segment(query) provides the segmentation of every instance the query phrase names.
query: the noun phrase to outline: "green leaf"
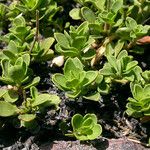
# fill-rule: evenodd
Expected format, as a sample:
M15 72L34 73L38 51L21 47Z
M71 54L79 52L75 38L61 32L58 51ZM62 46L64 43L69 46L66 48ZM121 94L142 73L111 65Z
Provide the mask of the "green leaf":
M126 26L131 30L136 28L137 27L137 23L136 22L133 18L129 17L127 17L126 22Z
M94 23L90 23L89 26L90 32L92 35L96 35L99 36L101 39L102 37L103 36L100 37L101 32L103 31L102 26L100 24Z
M94 126L92 130L93 131L91 135L88 135L88 139L91 140L93 140L100 136L102 132L102 128L101 125L97 124L95 125Z
M92 140L97 138L102 132L102 127L98 124L97 123L97 118L95 114L86 114L83 118L83 116L79 114L75 114L72 118L71 123L73 127L73 135L79 140Z
M35 119L36 117L36 115L34 114L22 114L24 115L20 115L18 116L19 120L26 121L24 122L29 122Z
M105 94L103 95L109 94L110 90L110 88L109 84L104 81L106 80L103 81L99 84L98 89L97 89L100 94Z
M136 84L134 86L133 97L134 95L135 99L140 100L144 97L143 93L144 91L142 87L140 85Z
M0 101L0 116L5 117L7 117L11 116L16 115L16 114L18 110L16 106L4 101Z
M47 38L41 41L40 45L41 47L41 49L48 50L49 50L49 49L52 45L54 43L55 39L51 37L50 37L48 38Z
M32 104L32 107L38 106L48 101L51 101L51 95L49 94L41 94L39 95L38 95Z
M19 97L18 92L13 90L8 90L3 97L6 102L13 103L17 101Z
M89 113L85 115L83 119L84 120L88 119L86 118L91 118L92 119L94 124L98 123L97 122L97 118L95 114L89 114Z
M123 50L118 54L117 59L120 59L124 57L128 56L128 54L126 50Z
M106 0L100 0L102 1L98 0L95 0L95 5L98 9L103 10L105 9L105 4Z
M64 73L65 77L69 79L70 77L70 72L72 69L72 72L78 74L78 71L82 71L83 70L83 66L81 62L78 58L71 58L67 59L67 60L64 66Z
M4 97L2 96L8 91L5 89L0 89L0 98Z
M71 47L67 49L65 49L61 48L59 44L56 44L55 47L56 51L62 54L67 57L75 57L79 56L79 52L78 49L74 48L75 47Z
M81 18L81 12L80 8L76 8L72 9L69 13L70 17L75 20L80 20Z
M94 23L96 21L96 17L93 11L87 7L83 7L82 9L81 7L81 13L84 19L89 22L92 23Z
M31 81L33 82L31 82L26 85L24 85L24 89L30 88L32 86L36 86L40 81L40 77L36 77Z
M16 65L11 67L10 67L8 71L8 75L10 75L8 77L14 81L16 83L20 85L25 76L26 70L27 69L22 67L24 66L20 65Z
M79 50L81 50L84 46L86 42L86 37L82 36L79 36L75 38L72 43L72 46L78 49Z
M80 136L85 135L87 138L87 135L91 135L93 131L88 127L86 126L81 125L83 126L78 130L78 133L77 131L76 136ZM88 141L88 138L87 139ZM82 140L82 139L81 138L81 140Z
M92 128L94 125L93 121L90 117L85 120L83 120L82 124L82 128L86 128L84 127L88 128Z
M144 87L144 91L143 89L144 92L143 95L146 96L150 96L150 84L148 84Z
M101 74L105 76L113 76L114 74L114 72L111 66L107 64L104 65L104 66L100 71Z
M2 76L7 77L8 75L9 61L10 60L4 59L1 61L2 71Z
M89 49L88 51L82 54L82 59L85 60L89 60L93 58L95 56L96 52L94 49ZM84 51L84 50L83 49L83 51Z
M30 86L30 92L32 99L36 99L38 95L38 91L36 87L32 86L31 88Z
M58 88L64 90L66 89L67 91L68 87L66 85L66 79L64 75L57 73L52 76L52 80L55 85L57 85Z
M49 100L50 105L55 105L56 107L60 104L61 100L60 100L59 96L58 96L54 94L50 94L50 102Z
M56 40L60 45L62 47L67 49L70 48L70 44L68 40L64 34L60 33L54 33L54 36Z
M107 58L110 65L117 71L118 71L117 68L118 68L117 63L117 59L113 56L108 56Z
M98 75L98 72L96 71L87 71L86 74L84 82L83 80L84 87L88 85L94 81Z
M83 116L79 114L75 114L72 118L71 123L74 131L75 130L76 130L80 128L82 124L82 122Z
M70 98L74 99L80 95L81 91L81 89L75 89L77 90L73 90L66 93L66 96ZM71 90L71 89L70 88L70 90Z
M113 4L111 8L112 11L116 13L123 7L123 0L116 0Z
M114 49L115 51L115 56L116 58L122 49L124 45L124 41L122 40L118 40L118 41Z
M86 21L85 21L74 31L77 32L78 35L83 36L87 36L89 33L88 29L89 31L88 25L90 24Z
M126 71L132 70L138 63L137 61L132 61L128 63L126 67Z
M16 60L17 58L15 54L13 53L12 52L12 51L7 50L3 50L3 54L7 56L8 58L12 60Z
M74 79L66 81L66 86L69 88L73 88L73 89L77 87L79 84L79 79Z
M25 62L28 67L30 63L30 55L25 53L25 54L22 55L23 62Z
M142 112L138 111L133 110L135 109L128 108L126 111L126 113L130 116L132 116L136 118L139 118L143 116Z
M25 19L21 16L17 17L16 17L13 22L13 25L18 26L25 26L26 24Z
M15 54L18 54L18 50L17 45L12 39L9 43L8 47L7 45L7 50L10 51Z
M98 92L94 92L96 93L89 94L85 96L82 97L89 100L97 101L100 101L100 94Z

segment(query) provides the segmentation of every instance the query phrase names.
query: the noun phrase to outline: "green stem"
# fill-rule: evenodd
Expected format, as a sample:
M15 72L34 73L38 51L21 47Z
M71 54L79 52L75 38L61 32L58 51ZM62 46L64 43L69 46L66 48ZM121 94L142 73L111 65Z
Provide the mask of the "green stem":
M65 135L65 136L72 137L74 137L74 134L72 133L68 133L66 134Z

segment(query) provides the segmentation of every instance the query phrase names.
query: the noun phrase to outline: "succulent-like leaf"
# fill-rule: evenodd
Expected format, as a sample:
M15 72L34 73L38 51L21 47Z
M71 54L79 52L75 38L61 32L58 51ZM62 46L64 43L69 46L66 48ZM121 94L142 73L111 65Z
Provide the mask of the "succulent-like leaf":
M69 78L70 76L70 71L74 72L74 73L78 74L78 72L83 70L83 66L81 62L78 58L72 58L74 59L69 58L66 62L64 66L64 74L66 78Z
M51 95L47 94L41 94L39 95L38 95L32 104L32 107L38 106L48 101L51 101Z
M17 92L17 91L12 90L8 90L3 97L6 102L13 103L17 101L19 97L18 93Z
M99 101L101 96L100 97L100 93L96 92L95 93L89 94L85 96L82 97L89 100L98 101Z
M123 0L116 0L113 4L111 8L111 11L115 12L116 14L117 12L117 11L123 7Z
M24 122L29 122L35 119L36 117L36 115L34 114L22 114L24 115L20 115L18 116L19 120L26 121Z
M44 39L41 43L41 49L43 49L47 51L52 45L54 43L55 39L51 37Z
M88 139L91 140L93 140L100 136L102 133L102 129L101 125L97 124L95 125L94 126L92 130L93 131L91 135L88 135Z
M67 91L68 87L66 85L66 77L65 79L64 75L57 73L52 76L52 80L55 84L56 85L61 89L63 90L66 89Z
M32 86L30 89L30 92L32 99L36 99L38 95L38 91L36 87Z
M85 36L79 36L75 38L72 43L73 44L71 45L79 50L81 50L84 46L87 40Z
M81 13L84 19L89 22L92 23L94 23L96 21L96 17L93 11L87 7L84 7L81 9Z
M98 72L96 71L87 71L86 74L84 82L83 80L84 87L88 85L94 81L98 75Z
M30 88L32 86L36 86L40 81L40 77L36 77L32 80L33 81L24 86L24 89Z
M7 117L11 116L16 115L16 114L18 110L16 106L4 101L0 101L0 116L5 117Z
M76 8L72 9L69 13L70 17L75 20L77 20L81 19L81 13L80 8Z
M142 87L140 85L136 84L134 86L134 91L133 92L135 99L139 100L143 98L144 97L143 93L144 91Z
M91 140L95 139L102 133L102 129L100 125L98 124L97 123L97 119L95 114L88 114L83 117L83 116L79 114L75 114L72 118L71 122L73 129L73 135L79 140Z
M75 114L72 118L71 123L74 130L76 130L81 127L83 118L83 116L79 114Z
M68 40L64 34L60 33L55 33L54 36L57 41L62 47L68 49L66 48L70 48L70 44Z
M5 89L0 89L0 98L4 97L2 96L8 91Z

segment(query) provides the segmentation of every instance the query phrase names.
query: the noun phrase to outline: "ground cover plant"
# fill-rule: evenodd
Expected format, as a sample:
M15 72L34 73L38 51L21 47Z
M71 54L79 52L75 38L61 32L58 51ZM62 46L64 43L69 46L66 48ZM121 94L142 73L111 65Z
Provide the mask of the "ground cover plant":
M104 138L120 138L125 137L130 140L145 146L150 146L150 69L149 65L150 55L149 49L150 43L150 17L150 4L149 0L72 0L74 1L60 0L2 0L0 3L0 130L1 134L0 139L0 145L3 148L12 145L19 139L23 142L32 135L41 143L40 139L45 135L44 142L58 140L72 140L89 141L92 145L92 140ZM17 134L12 143L4 142L7 135L7 131L13 127L13 134Z

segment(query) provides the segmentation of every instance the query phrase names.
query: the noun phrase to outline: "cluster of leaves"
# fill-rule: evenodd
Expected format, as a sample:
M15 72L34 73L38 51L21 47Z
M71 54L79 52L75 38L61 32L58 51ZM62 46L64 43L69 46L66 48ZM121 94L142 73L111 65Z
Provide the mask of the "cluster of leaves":
M54 105L57 109L59 102L60 104L60 99L57 95L51 94L42 94L38 93L37 89L33 86L30 88L31 98L27 98L25 101L24 100L20 106L17 106L16 104L18 99L17 92L18 91L2 89L0 92L0 99L4 99L1 101L0 102L0 116L4 117L17 116L18 116L18 120L20 120L20 127L24 126L25 127L29 129L32 129L37 128L38 125L36 121L36 116L37 112L38 112L42 113L44 108L49 106Z
M87 100L100 101L100 95L110 93L111 89L115 82L122 84L130 84L130 88L133 98L128 98L127 108L126 113L131 116L141 118L145 116L150 117L150 98L149 94L150 84L150 71L144 71L138 65L138 61L134 60L134 56L128 55L132 52L141 54L144 50L136 43L141 37L146 36L150 33L150 25L146 24L149 19L147 14L150 10L150 4L148 0L135 0L131 1L119 0L76 0L77 8L72 9L69 14L71 18L77 21L78 25L74 26L68 24L68 28L62 33L57 32L57 28L55 25L59 26L58 17L55 22L53 18L61 8L56 5L58 1L50 0L22 0L14 1L7 5L0 3L0 28L3 29L6 17L10 22L8 33L0 37L0 39L6 46L0 53L0 57L2 72L0 79L2 82L13 87L10 89L2 89L0 92L0 117L16 116L20 121L20 125L29 128L37 124L36 120L37 112L43 113L46 107L53 105L57 108L60 102L59 96L48 94L40 94L35 87L40 81L40 78L35 76L33 71L29 65L34 62L39 63L49 61L57 55L62 55L56 58L62 58L61 62L54 63L62 67L64 61L63 73L57 73L53 75L52 80L55 85L60 89L66 92L66 96L73 99L80 97ZM93 114L88 114L83 117L81 114L75 114L72 119L71 124L73 128L72 135L81 140L92 140L96 138L101 134L102 130L101 126L97 124L97 117ZM44 33L48 31L46 27L53 24L53 32L49 31L49 35ZM31 98L26 97L26 93L30 87L30 92ZM103 58L106 58L103 65ZM48 36L54 33L54 36ZM61 60L55 59L56 62Z
M102 132L102 128L101 125L97 124L97 118L95 114L87 114L83 117L82 115L78 114L77 114L73 116L71 122L73 129L73 130L72 134L68 134L68 136L72 136L72 135L76 137L78 139L83 141L84 140L93 140L99 136L100 136Z
M60 8L57 4L57 1L51 0L20 0L18 1L12 1L10 4L6 5L2 3L0 5L0 14L1 18L5 18L5 22L7 20L11 21L15 19L14 18L21 14L25 17L26 21L30 23L34 23L36 20L36 10L39 10L40 14L39 15L39 19L41 22L41 26L45 24L47 25L45 26L49 26L49 25L58 23L60 21L55 21L53 18L57 12L61 11L61 6ZM1 25L1 28L5 26L3 25ZM1 20L0 20L1 23L3 21ZM45 23L42 23L43 22Z
M66 57L77 57L81 59L82 60L87 60L92 58L95 54L95 52L93 48L92 50L91 44L94 43L95 40L89 36L89 33L88 22L83 22L80 26L76 28L72 26L70 26L70 29L69 34L65 31L64 30L64 34L60 33L55 33L54 36L57 42L57 44L55 46L56 51L62 55L64 55Z
M29 128L35 128L39 125L36 121L36 116L37 112L38 112L42 113L44 108L53 105L57 108L60 102L60 100L58 96L57 95L43 94L38 93L37 89L33 86L35 86L39 83L40 79L40 77L35 77L34 78L32 69L29 68L30 60L30 56L29 54L25 54L20 57L16 59L16 61L6 58L1 60L2 74L0 78L1 81L6 84L10 86L10 88L2 89L0 91L0 116L4 117L17 116L20 121L20 126L23 126ZM31 98L26 97L26 91L29 87L30 89Z
M135 89L131 87L131 91L136 102L129 98L129 102L127 105L127 114L130 115L140 117L145 115L149 117L149 112L148 114L150 104L148 96L143 92L145 88L149 87L148 81L149 81L148 71L143 72L139 66L137 61L133 60L133 56L128 55L128 52L142 53L143 49L137 44L138 39L149 34L150 26L146 24L147 22L148 16L141 17L145 12L149 13L150 3L147 1L132 1L134 2L119 0L113 0L109 1L105 0L101 1L95 0L78 0L77 2L80 4L78 8L73 8L69 14L73 20L85 20L76 30L70 26L69 34L64 30L64 34L58 33L55 34L55 37L58 43L55 46L55 48L58 52L67 57L78 57L85 66L91 64L92 68L96 64L100 62L102 57L104 56L107 58L107 62L102 67L99 72L93 84L92 81L88 87L97 86L96 91L100 93L101 89L105 88L104 92L105 94L109 93L111 85L113 85L113 82L118 82L122 84L130 83L140 87L141 95L146 96L143 98L135 98ZM78 63L75 63L76 65L69 64L70 58L68 62L67 60L64 67L64 75L58 74L54 75L53 81L60 89L64 90L69 91L68 97L72 97L71 93L79 93L73 97L82 96L86 98L86 94L84 91L84 86L78 83L76 77L80 82L80 71L75 71ZM84 41L83 39L90 39L91 42L86 47L87 40ZM82 38L82 30L89 34L87 34ZM87 99L95 100L95 96L94 98L90 96ZM74 92L81 88L83 92ZM74 75L72 70L79 73L75 73L79 76ZM80 31L80 34L72 34L73 31L77 33ZM87 59L83 56L88 52ZM68 64L70 67L69 71L67 71ZM69 76L65 72L70 72ZM133 115L135 114L139 114L139 110L141 115ZM93 49L96 52L92 54ZM135 15L135 11L136 11L138 15ZM89 62L85 64L85 60ZM85 92L88 92L87 88ZM70 87L70 82L72 83ZM92 55L89 55L90 52ZM83 28L81 31L81 27ZM92 77L89 78L93 79Z
M148 84L143 87L139 84L131 84L131 90L133 97L134 98L128 98L129 102L127 105L127 111L126 111L128 115L131 115L137 118L139 117L142 118L144 116L150 116L150 96L149 92L150 88L150 84Z
M40 77L34 75L34 71L30 68L30 64L34 62L39 62L37 63L45 62L53 57L54 53L50 48L54 42L54 37L40 38L41 34L39 32L39 21L45 17L48 19L49 17L48 23L58 10L56 2L50 1L36 1L34 0L30 1L14 1L8 6L0 2L0 16L1 28L4 23L9 20L10 22L9 28L5 35L0 37L0 41L2 41L6 46L0 51L1 71L0 81L3 82L0 92L0 117L9 117L15 120L18 117L18 123L21 127L23 126L29 129L31 128L33 129L37 127L38 123L37 114L41 113L41 114L45 113L45 108L49 107L56 110L59 108L60 99L57 95L51 94L40 94L35 87L40 81ZM29 93L29 88L30 90L31 99L28 97L27 92ZM35 20L36 22L36 26L34 26ZM30 23L29 20L33 20ZM6 84L3 88L3 84ZM38 13L40 9L40 14ZM51 7L47 7L51 5ZM32 22L33 24L29 24ZM53 105L54 107L50 107Z

